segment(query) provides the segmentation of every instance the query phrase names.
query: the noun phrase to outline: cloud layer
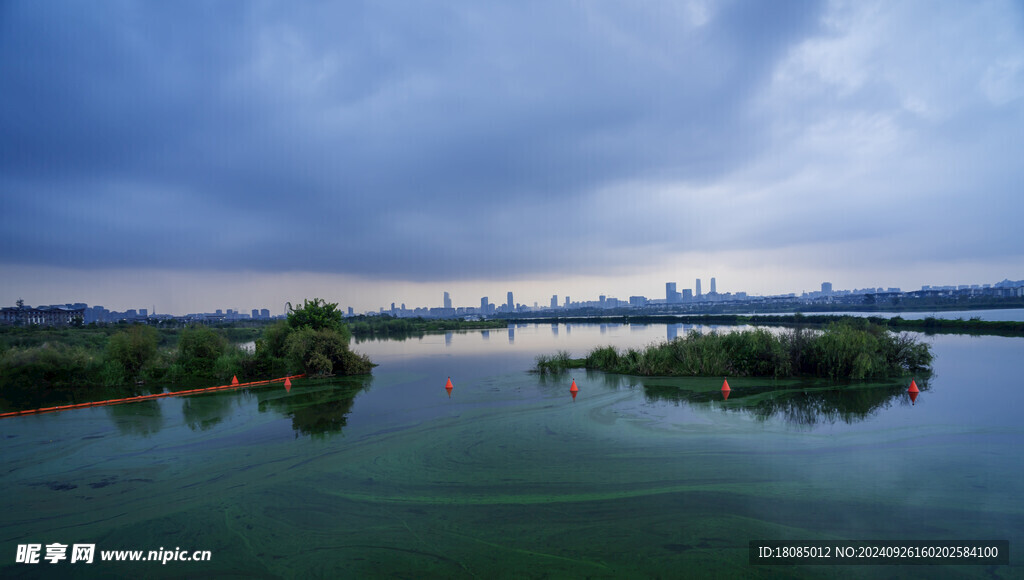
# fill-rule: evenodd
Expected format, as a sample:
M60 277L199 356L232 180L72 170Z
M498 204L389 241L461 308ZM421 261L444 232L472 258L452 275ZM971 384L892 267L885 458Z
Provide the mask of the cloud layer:
M1024 267L1018 229L1024 168L1024 19L1017 3L672 2L635 4L520 2L505 5L400 3L112 3L6 2L0 9L0 265L256 272L302 271L414 282L509 279L630 272L703 253L765 251L813 265L856 268L997 259L1011 273Z

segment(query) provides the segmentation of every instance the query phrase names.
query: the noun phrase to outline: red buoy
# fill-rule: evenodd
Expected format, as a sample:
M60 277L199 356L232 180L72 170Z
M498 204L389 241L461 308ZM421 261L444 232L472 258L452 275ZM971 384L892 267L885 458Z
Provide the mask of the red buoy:
M909 393L918 393L919 391L915 381L913 379L908 390Z
M445 389L449 397L450 398L453 387L450 377L448 377L447 384L446 382Z
M721 389L723 392L727 392L731 391L730 387L726 378L723 382L723 384Z
M233 375L232 381L231 384L234 385L238 385L239 383L237 376Z
M290 379L291 378L286 378L285 381L284 385L286 389L286 392L290 392L291 387L292 385Z
M574 402L579 390L576 384L574 379L573 378L572 383L570 389L570 393Z

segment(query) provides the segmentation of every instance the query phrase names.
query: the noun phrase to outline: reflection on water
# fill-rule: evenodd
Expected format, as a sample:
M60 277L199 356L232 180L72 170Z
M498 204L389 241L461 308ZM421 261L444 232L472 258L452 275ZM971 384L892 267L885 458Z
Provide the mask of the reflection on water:
M515 332L515 325L510 324L508 328L508 343L510 344L514 344Z
M908 392L910 377L878 382L852 382L837 384L824 380L811 378L776 380L761 378L728 378L732 389L726 399L721 392L722 379L703 377L644 377L621 375L586 369L574 369L565 371L536 375L541 386L561 386L574 379L583 378L587 386L616 391L625 388L642 388L645 400L650 403L685 405L699 412L709 412L715 409L746 414L760 421L776 419L792 425L805 427L842 422L848 424L864 421L881 411L894 405L911 406L915 403ZM922 394L930 390L930 376L914 377Z
M727 411L746 413L761 421L780 419L792 425L809 426L840 421L849 424L866 420L877 412L893 405L909 406L913 403L907 392L907 384L901 380L884 383L857 383L840 386L822 386L821 382L781 381L774 384L738 386L739 380L733 378L728 400L724 400L720 391L708 390L696 391L674 385L668 380L657 381L642 382L645 398L649 401L668 401L677 404L685 403L701 409L714 405ZM921 378L916 381L922 393L929 389L928 378Z
M104 409L122 435L131 435L147 437L157 433L163 427L164 421L160 404L157 400L148 400L129 404L108 406Z
M230 393L213 393L205 395L189 396L184 399L182 405L182 412L186 423L193 431L200 430L207 430L221 422L232 410L234 404L242 394L237 391Z
M372 382L372 375L334 378L328 382L314 383L305 383L282 395L280 391L261 391L257 393L258 408L261 413L270 410L277 412L291 419L296 436L301 435L320 438L341 433L358 394L369 389Z
M666 324L666 335L667 341L671 341L677 338L678 334L678 331L682 324Z

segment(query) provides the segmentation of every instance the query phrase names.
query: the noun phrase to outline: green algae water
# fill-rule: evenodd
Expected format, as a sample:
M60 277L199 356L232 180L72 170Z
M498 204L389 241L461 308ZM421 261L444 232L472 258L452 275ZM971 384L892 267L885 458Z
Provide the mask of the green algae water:
M546 377L529 372L535 356L564 348L577 357L596 345L641 346L692 330L681 325L543 325L354 344L379 364L372 377L297 382L288 392L281 385L1 420L0 572L5 577L589 577L1022 577L1024 560L1024 427L1018 416L1024 405L1024 338L931 336L936 368L914 403L905 392L908 381L838 385L822 381L782 381L730 378L731 395L723 401L720 379L637 378L583 371ZM750 566L747 553L750 540L813 540L1010 540L1010 566ZM101 552L114 550L211 551L209 562L99 561ZM46 561L46 544L96 544L95 562ZM18 545L44 545L38 564L16 563ZM568 391L573 378L581 389L574 401ZM443 387L449 375L454 385L450 398Z

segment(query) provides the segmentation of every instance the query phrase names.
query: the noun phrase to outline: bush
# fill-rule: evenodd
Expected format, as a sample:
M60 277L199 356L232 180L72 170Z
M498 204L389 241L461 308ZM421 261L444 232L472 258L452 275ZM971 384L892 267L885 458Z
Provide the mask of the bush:
M211 329L199 326L192 326L183 330L178 344L178 362L186 374L204 377L213 377L216 362L225 352L227 348L227 341Z
M0 387L15 387L40 386L46 387L61 386L79 386L97 382L101 374L102 362L88 353L83 347L75 346L44 344L40 346L23 348L14 347L7 350L0 359Z
M563 372L573 366L569 352L565 350L559 350L552 356L540 355L536 357L536 368L542 375L549 372L554 373Z
M134 325L126 330L121 331L110 337L106 349L106 362L122 367L124 380L132 380L138 377L143 366L156 355L159 336L156 330L148 326ZM104 384L109 384L106 378ZM105 377L109 374L105 370Z
M293 368L298 369L311 376L362 374L368 372L373 365L366 357L351 352L348 348L346 335L334 330L328 329L315 330L309 327L304 327L290 333L286 341L286 349L289 361Z
M649 346L644 350L630 349L623 354L610 346L593 349L585 360L585 366L609 372L650 376L761 376L784 377L808 374L836 379L863 379L896 376L929 370L932 358L929 345L906 335L894 335L883 326L860 320L830 324L821 334L797 328L787 334L775 335L763 328L725 334L711 333L703 335L695 332L668 342ZM538 370L555 365L552 358L540 356L537 365Z

